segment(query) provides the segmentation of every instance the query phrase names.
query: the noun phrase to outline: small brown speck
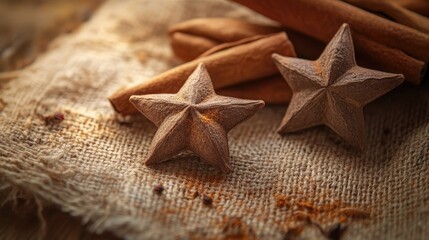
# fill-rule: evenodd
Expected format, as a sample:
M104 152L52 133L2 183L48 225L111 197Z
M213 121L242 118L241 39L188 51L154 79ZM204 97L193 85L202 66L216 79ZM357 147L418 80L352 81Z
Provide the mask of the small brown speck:
M199 196L199 192L197 191L195 191L192 196L193 199L197 198Z
M56 113L55 112L53 116L56 120L60 121L63 121L64 119L64 115L61 113L57 112Z
M164 189L163 185L159 184L157 185L153 188L154 193L158 194L156 195L161 195L164 190Z
M203 195L203 204L206 206L212 206L213 201L212 198L206 195Z
M52 125L61 123L64 119L65 119L64 114L60 113L61 112L57 112L51 115L45 116L39 115L39 118L44 121L45 125Z
M3 110L6 105L4 101L1 99L0 100L0 112Z
M291 205L290 202L290 198L288 196L277 194L279 195L275 195L276 207L280 208L284 207L288 207L288 209Z
M340 216L339 221L341 223L346 223L348 220L349 219L345 216Z
M330 227L326 230L325 235L326 237L332 240L340 240L341 238L341 237L347 228L346 224L336 223Z

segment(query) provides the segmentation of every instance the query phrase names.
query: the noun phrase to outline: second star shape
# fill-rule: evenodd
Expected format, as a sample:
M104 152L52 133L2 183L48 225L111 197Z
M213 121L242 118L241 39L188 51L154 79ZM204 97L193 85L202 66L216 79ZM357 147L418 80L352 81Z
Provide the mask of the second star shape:
M343 24L339 30L327 46L320 57L315 61L286 57L274 53L273 58L278 68L293 91L293 95L290 104L278 130L279 133L293 132L317 125L326 125L348 142L359 150L363 151L365 147L365 134L363 108L366 104L383 95L402 83L404 79L403 75L387 73L360 67L356 64L353 44L350 29L347 24Z
M203 161L224 171L230 171L229 156L229 151L227 135L230 129L251 116L264 106L264 102L257 100L248 100L216 95L209 75L204 65L200 64L190 76L177 94L156 94L133 96L130 99L131 103L146 117L155 124L158 128L152 141L145 163L147 165L155 164L168 160L183 151L189 150L196 154Z

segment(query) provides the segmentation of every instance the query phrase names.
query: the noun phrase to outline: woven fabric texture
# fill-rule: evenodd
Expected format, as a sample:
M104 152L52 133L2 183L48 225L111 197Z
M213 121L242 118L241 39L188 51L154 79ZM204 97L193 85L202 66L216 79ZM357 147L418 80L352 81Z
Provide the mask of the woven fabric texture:
M323 230L338 222L348 226L343 235L347 239L422 239L429 236L429 102L428 84L419 87L404 85L365 107L367 149L364 154L354 151L326 127L318 127L281 137L275 131L285 112L287 106L268 106L230 132L229 138L232 172L224 174L188 154L181 155L170 161L151 168L144 166L143 160L156 129L154 125L140 115L124 118L116 116L106 97L117 90L145 80L178 64L169 47L167 30L170 25L195 17L234 17L259 22L268 20L238 5L226 1L210 0L181 0L143 1L124 0L106 2L89 22L77 32L55 40L48 51L16 79L1 84L0 97L6 106L0 113L0 190L5 191L24 191L58 206L64 211L90 222L92 231L110 231L119 236L129 239L164 239L217 238L280 239L293 233L299 237L325 238L321 230L308 222L308 218ZM66 119L59 124L47 125L39 118L56 112L62 112ZM158 183L166 187L162 195L154 194L153 189ZM203 194L213 199L212 206L203 205Z

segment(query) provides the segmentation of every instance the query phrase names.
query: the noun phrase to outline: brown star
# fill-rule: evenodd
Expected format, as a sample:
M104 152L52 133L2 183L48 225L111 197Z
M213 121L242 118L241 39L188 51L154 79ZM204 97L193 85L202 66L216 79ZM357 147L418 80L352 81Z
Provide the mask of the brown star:
M247 100L216 95L209 75L204 65L200 64L189 77L177 94L156 94L136 96L131 96L130 101L141 113L156 125L158 129L152 141L145 163L147 165L159 163L167 160L185 150L190 150L196 154L203 161L219 168L224 171L230 170L229 161L229 153L227 135L230 129L251 116L264 106L264 101Z
M316 61L312 61L282 56L273 53L273 58L278 68L293 91L293 95L290 104L278 130L279 133L293 132L317 125L325 124L349 143L362 151L365 147L365 134L363 108L366 104L383 95L402 83L404 79L403 75L387 73L364 68L357 66L350 29L347 24L343 24L339 30L327 46L321 56Z

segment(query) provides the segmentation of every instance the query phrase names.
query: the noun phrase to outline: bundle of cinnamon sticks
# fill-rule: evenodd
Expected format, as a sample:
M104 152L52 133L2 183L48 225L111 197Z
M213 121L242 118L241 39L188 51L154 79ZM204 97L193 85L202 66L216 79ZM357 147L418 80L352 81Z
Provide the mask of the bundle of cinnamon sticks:
M429 58L429 36L426 30L429 26L425 24L428 18L404 7L403 1L351 0L342 1L338 0L233 0L279 22L278 26L259 25L235 19L222 18L194 19L172 26L169 31L172 49L175 55L186 63L170 70L131 88L119 91L108 98L117 111L123 114L130 114L136 111L128 101L131 95L176 92L197 64L201 62L205 63L213 80L214 86L219 94L251 99L261 99L268 103L287 103L291 97L291 90L280 76L270 58L273 53L289 56L297 56L307 59L316 59L342 23L348 23L352 29L358 65L388 72L405 74L406 80L414 84L419 84L423 77ZM372 12L381 12L397 22L376 15ZM427 5L429 10L429 0L426 4L418 0L410 0L418 2L422 8Z
M418 85L422 79L425 68L429 58L429 35L417 30L376 15L342 1L334 0L267 0L263 1L253 0L234 0L266 16L279 22L284 26L307 35L325 43L329 41L339 27L344 23L348 23L353 31L353 37L358 55L371 61L371 65L376 69L388 72L404 74L407 80Z
M116 111L122 114L130 114L136 112L135 108L129 103L129 96L158 93L176 93L184 83L187 78L199 63L204 63L209 72L216 90L221 89L220 93L224 92L231 96L241 97L245 97L249 99L259 99L264 100L264 98L257 95L256 91L261 92L263 95L270 94L270 89L273 88L271 82L285 91L279 91L280 96L274 96L270 97L273 101L282 102L286 99L290 99L290 91L286 83L280 79L277 69L271 59L272 53L277 53L288 56L296 56L294 48L284 32L274 34L254 36L237 41L218 45L208 50L199 57L195 59L170 70L133 87L119 91L109 97L109 99ZM262 82L256 82L251 85L246 87L248 90L244 92L240 87L234 86L246 82L252 82L259 79L263 79Z

